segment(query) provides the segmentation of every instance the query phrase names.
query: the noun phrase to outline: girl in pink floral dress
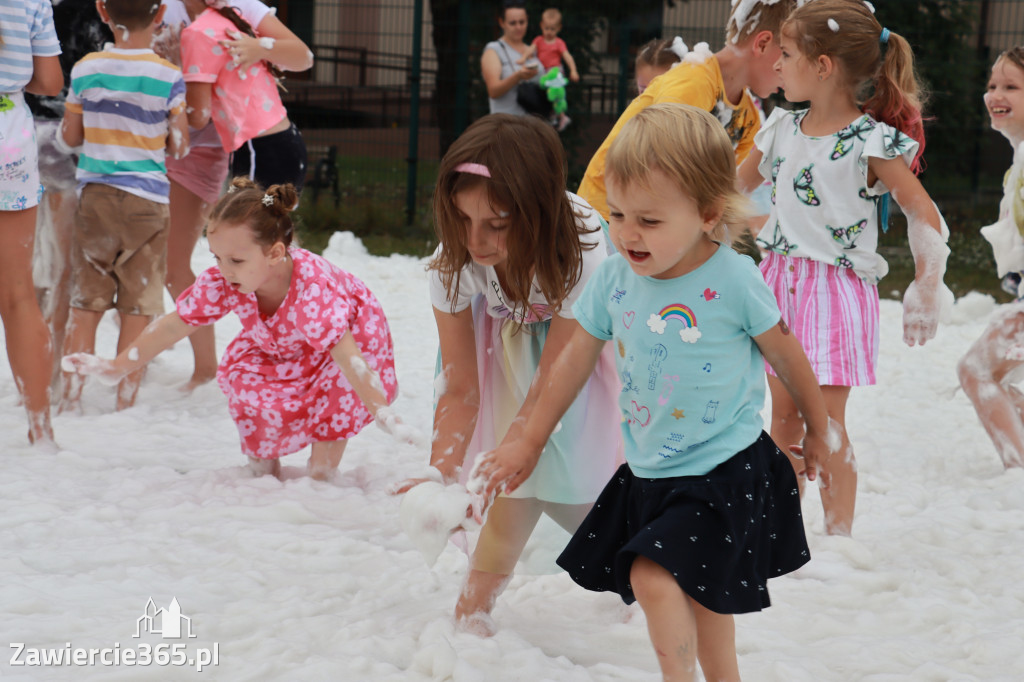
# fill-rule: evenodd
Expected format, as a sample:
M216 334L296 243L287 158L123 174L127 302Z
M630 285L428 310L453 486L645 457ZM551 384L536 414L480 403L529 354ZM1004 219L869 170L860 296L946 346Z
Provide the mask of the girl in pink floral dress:
M200 327L211 324L233 310L239 316L244 330L229 344L216 374L239 432L243 449L256 473L280 474L279 458L313 444L308 470L313 478L326 479L338 466L347 440L377 416L381 426L392 430L397 421L387 407L397 394L392 339L381 305L362 281L311 252L290 245L294 230L288 213L298 198L292 185L275 185L265 192L248 179L238 178L214 208L207 227L207 239L218 264L204 272L177 300L177 310L153 322L142 335L111 362L80 353L65 358L66 369L112 381L146 364L151 358Z

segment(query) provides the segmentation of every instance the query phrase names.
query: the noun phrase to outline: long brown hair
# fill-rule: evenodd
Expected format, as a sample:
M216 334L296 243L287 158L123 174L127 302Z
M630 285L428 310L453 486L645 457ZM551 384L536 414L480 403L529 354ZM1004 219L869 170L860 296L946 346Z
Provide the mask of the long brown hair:
M783 26L783 33L795 42L805 58L812 61L823 55L842 63L841 73L849 80L849 85L858 95L866 86L873 85L873 93L860 107L877 120L892 126L917 141L919 146L910 168L916 173L922 170L921 158L925 145L922 106L926 96L915 72L912 49L905 38L881 26L862 0L814 0L794 11Z
M484 184L491 205L509 213L504 289L510 308L527 310L534 279L553 312L557 312L565 298L582 277L582 248L579 234L590 231L578 223L578 217L566 192L566 163L561 142L552 126L536 117L493 113L476 121L454 142L442 160L433 199L435 230L442 248L428 266L439 272L449 298L454 302L462 271L473 261L466 245L468 227L453 201L457 193ZM463 163L481 164L489 170L490 178L456 170Z

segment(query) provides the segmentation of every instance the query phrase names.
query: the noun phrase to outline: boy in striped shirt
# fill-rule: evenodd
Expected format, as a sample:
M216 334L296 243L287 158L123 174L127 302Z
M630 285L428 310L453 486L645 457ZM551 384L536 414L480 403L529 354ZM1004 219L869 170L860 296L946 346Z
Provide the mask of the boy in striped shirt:
M72 68L61 137L70 147L80 147L76 176L80 199L73 234L71 312L63 353L94 352L96 329L106 309L117 308L121 319L118 351L135 339L154 316L162 314L169 218L165 152L177 158L187 153L188 141L184 80L178 67L156 55L149 46L166 8L153 0L101 0L96 4L101 17L114 33L114 47L87 55ZM82 379L74 373L65 373L60 411L80 408ZM118 386L116 408L125 409L134 403L142 371L124 378Z

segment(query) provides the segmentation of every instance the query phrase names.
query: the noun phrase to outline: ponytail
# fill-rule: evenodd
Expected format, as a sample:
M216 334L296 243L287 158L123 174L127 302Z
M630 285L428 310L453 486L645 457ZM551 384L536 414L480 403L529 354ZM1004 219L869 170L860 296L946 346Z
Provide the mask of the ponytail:
M922 89L915 73L911 46L902 36L889 31L881 65L875 78L873 95L863 104L863 110L877 120L885 123L908 135L918 143L918 148L910 168L917 175L923 168L922 156L925 145L922 108Z

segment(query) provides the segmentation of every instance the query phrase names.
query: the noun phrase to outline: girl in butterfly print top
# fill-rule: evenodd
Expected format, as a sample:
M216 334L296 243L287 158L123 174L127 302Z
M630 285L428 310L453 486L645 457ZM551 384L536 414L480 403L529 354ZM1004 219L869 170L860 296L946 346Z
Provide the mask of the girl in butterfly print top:
M913 72L913 58L907 41L879 25L866 3L843 0L817 0L793 11L780 32L782 55L774 68L780 73L787 101L809 101L809 109L792 112L776 109L755 140L755 149L739 171L740 188L750 191L765 177L774 180L772 211L758 242L767 251L760 267L777 300L785 320L801 342L814 369L831 417L844 427L843 457L831 464L831 484L820 488L828 533L850 534L853 522L857 481L855 460L845 432L845 406L851 386L874 384L878 338L878 282L888 270L877 249L879 222L876 201L889 192L908 218L908 234L917 274L904 299L904 340L908 345L923 344L935 335L948 238L941 216L916 177L923 145L922 119ZM772 396L772 437L781 444L798 442L805 426L792 400L769 367L769 384ZM856 98L861 86L874 77L874 96L861 106ZM915 83L913 91L902 90L899 83ZM793 466L801 466L793 454Z
M210 247L218 264L204 272L176 301L177 311L159 318L111 362L81 354L65 357L67 368L84 374L93 373L112 379L136 369L201 326L211 324L233 310L237 313L244 328L224 352L217 376L253 471L280 475L279 458L313 444L308 470L313 478L328 479L338 465L348 439L376 417L381 428L397 427L397 419L385 410L397 394L393 348L388 326L379 302L360 280L312 253L290 245L294 229L288 214L298 197L292 185L272 186L266 193L245 178L235 178L228 193L213 208L207 230Z

